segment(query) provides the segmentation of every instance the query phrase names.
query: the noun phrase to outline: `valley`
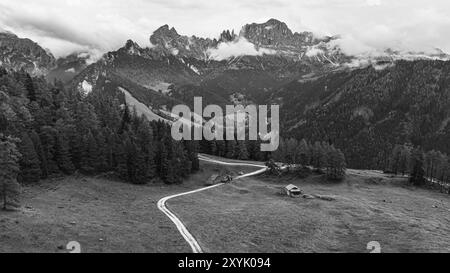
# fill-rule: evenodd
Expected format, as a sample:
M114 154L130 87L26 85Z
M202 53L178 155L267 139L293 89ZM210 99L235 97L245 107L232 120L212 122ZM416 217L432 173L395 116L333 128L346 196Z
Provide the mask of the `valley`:
M286 177L274 179L265 175L241 179L232 183L194 194L178 197L168 202L168 207L179 217L199 243L204 252L236 252L240 253L279 252L369 252L366 248L369 241L379 241L383 252L448 252L450 243L447 238L450 206L449 196L436 192L412 187L402 178L391 178L385 175L372 176L368 173L349 174L341 184L329 183L319 175L304 179ZM225 168L229 173L250 172L256 168L225 166L202 161L200 171L180 185L157 185L135 186L103 178L73 177L44 181L36 185L25 187L22 199L24 206L18 211L0 212L1 241L0 252L69 252L65 245L70 241L80 242L82 252L163 252L191 252L189 247L170 220L157 209L156 203L162 197L203 187L211 175ZM280 194L280 189L288 184L295 184L307 194L316 194L333 197L332 201L316 199L292 198ZM226 162L240 162L219 158L215 159Z
M222 253L368 253L369 242L381 245L381 252L450 252L450 55L435 46L427 52L383 47L380 51L350 54L344 37L337 34L318 34L308 30L294 31L284 22L273 18L262 22L243 24L239 30L225 30L210 38L183 34L167 24L146 31L138 42L127 37L116 48L96 48L93 43L59 56L32 40L5 30L0 31L0 198L3 208L0 212L0 253L17 252L68 253L67 243L76 241L86 253L187 253L191 252ZM171 113L172 107L182 105L194 110L194 97L200 97L202 106L279 106L280 120L262 119L257 140L234 140L235 134L225 140L177 140L170 126L180 119L185 124L190 118ZM275 139L281 144L276 151L262 152L261 145ZM209 120L206 116L193 125L202 128ZM298 198L289 198L290 190L297 190ZM225 121L235 114L227 113L219 116ZM261 133L264 124L273 131Z

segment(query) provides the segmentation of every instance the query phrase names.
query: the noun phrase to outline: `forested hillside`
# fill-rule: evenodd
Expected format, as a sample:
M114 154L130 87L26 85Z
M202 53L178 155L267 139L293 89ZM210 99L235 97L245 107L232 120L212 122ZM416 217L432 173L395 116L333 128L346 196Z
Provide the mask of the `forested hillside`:
M8 149L17 150L22 154L18 162L20 168L18 180L24 183L36 182L40 179L63 174L70 175L77 171L88 175L103 173L111 173L126 181L137 184L160 181L170 184L180 182L193 171L198 170L197 145L193 142L177 142L172 140L169 124L161 122L150 122L139 116L134 111L124 104L123 94L119 92L100 92L94 91L85 97L75 90L68 90L60 83L49 84L44 78L33 78L24 72L9 72L0 69L0 132L2 136L2 143L9 143ZM10 168L14 168L13 161Z
M302 80L293 82L272 95L271 101L280 103L282 127L282 134L300 138L322 140L334 145L345 153L349 167L367 169L388 169L390 164L389 160L395 145L405 145L423 149L424 151L437 150L445 154L450 153L450 123L450 62L436 61L399 61L394 65L384 69L367 68L330 74L314 80Z

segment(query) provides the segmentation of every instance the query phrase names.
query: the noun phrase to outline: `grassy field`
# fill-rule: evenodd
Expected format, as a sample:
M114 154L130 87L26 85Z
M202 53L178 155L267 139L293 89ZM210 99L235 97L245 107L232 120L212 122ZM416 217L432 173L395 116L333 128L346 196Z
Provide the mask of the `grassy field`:
M157 208L156 203L162 197L203 187L204 183L213 173L254 170L254 168L235 168L231 169L219 167L215 165L203 163L201 172L194 175L182 185L167 186L163 185L157 185L139 186L102 179L75 177L45 181L33 186L25 186L22 198L22 207L18 211L6 212L0 210L0 252L68 252L65 247L69 241L76 241L80 243L83 252L190 252L190 248L179 233L173 223L162 213Z
M391 178L377 172L351 171L346 180L339 184L329 184L320 176L313 176L306 179L258 177L245 179L202 192L170 200L167 206L179 216L206 252L368 252L365 247L369 241L379 241L383 252L450 252L450 196L408 186L403 178ZM227 173L250 172L258 169L249 167L225 167L202 162L202 171L194 175L182 185L156 185L138 186L96 178L72 177L43 182L37 185L24 187L21 210L9 212L0 211L0 252L69 252L64 248L69 241L79 241L83 252L190 252L190 248L167 217L157 209L156 203L160 198L202 187L213 173ZM319 194L334 197L333 202L319 199L295 199L279 195L280 188L290 183L298 185L306 194Z
M194 195L182 197L171 202L173 209L186 223L188 228L207 252L367 252L366 246L371 241L379 241L383 252L450 252L450 196L439 193L410 187L403 178L393 179L378 173L374 177L362 172L350 175L342 184L333 184L326 182L322 176L315 176L305 179L287 178L277 179L262 177L247 179ZM279 188L288 184L298 185L305 193L332 196L335 201L326 201L319 199L290 198L279 194Z

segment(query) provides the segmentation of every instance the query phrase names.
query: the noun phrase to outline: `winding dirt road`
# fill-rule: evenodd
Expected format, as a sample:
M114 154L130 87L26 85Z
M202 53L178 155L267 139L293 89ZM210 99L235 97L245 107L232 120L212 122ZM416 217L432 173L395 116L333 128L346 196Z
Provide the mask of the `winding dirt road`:
M165 197L158 201L157 205L159 210L163 212L176 226L178 230L183 237L190 246L194 254L195 253L203 253L202 249L197 241L178 217L172 212L167 208L166 203L171 199L187 195L196 193L217 187L224 185L224 183L219 184L191 191ZM259 167L263 168L257 171L239 176L234 178L235 180L260 174L265 172L268 168L263 165L254 164L246 163L235 163L223 162L218 160L212 159L208 157L203 155L199 155L199 159L202 161L219 164L219 165L238 166L244 166Z

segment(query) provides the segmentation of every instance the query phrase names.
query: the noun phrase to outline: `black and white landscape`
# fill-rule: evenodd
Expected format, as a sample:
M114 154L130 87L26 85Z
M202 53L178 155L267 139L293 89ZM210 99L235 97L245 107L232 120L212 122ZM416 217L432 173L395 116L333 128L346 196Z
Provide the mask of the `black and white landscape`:
M450 37L450 4L446 1L328 0L219 1L111 1L57 0L21 1L0 0L0 253L31 252L233 253L450 252ZM275 152L261 152L260 145L267 140L173 140L170 127L180 118L170 111L178 104L194 109L194 97L201 97L204 105L279 105L280 145Z

